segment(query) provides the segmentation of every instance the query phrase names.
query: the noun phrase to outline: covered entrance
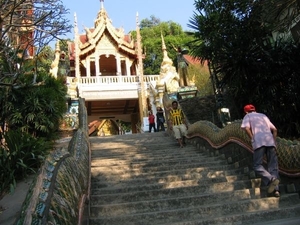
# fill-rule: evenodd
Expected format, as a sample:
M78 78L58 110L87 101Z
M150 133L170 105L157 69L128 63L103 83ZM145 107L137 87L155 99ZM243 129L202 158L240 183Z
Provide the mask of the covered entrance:
M120 100L101 100L87 101L85 102L87 110L88 116L89 130L89 134L92 135L105 136L110 135L125 134L130 131L130 132L135 133L137 132L136 125L139 119L139 106L138 99L124 99Z

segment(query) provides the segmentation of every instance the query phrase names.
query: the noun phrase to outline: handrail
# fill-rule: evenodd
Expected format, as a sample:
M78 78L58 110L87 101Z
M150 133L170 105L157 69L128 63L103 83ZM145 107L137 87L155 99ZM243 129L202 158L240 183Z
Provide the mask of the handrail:
M134 84L138 83L138 76L95 76L91 77L80 77L79 80L79 84L85 85L96 84L118 84L122 83L129 84ZM150 83L148 82L154 82L158 81L159 77L159 75L145 75L144 78L144 82Z

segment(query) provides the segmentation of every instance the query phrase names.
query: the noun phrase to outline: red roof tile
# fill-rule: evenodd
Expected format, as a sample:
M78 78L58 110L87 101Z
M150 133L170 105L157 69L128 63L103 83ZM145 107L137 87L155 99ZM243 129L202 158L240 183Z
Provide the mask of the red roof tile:
M188 64L197 65L197 64L201 64L201 59L199 57L195 57L190 55L184 55L184 57ZM207 61L206 62L205 60L204 65L207 65Z

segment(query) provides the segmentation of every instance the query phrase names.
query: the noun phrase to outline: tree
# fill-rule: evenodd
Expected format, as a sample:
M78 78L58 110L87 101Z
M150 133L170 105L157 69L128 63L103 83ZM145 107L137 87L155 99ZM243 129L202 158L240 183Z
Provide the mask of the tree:
M159 25L161 22L159 18L156 18L153 14L152 16L151 14L150 19L146 19L148 18L142 20L140 23L140 29L149 28Z
M17 81L19 76L24 73L23 66L26 59L36 60L34 56L38 55L43 47L47 45L56 38L70 31L71 27L68 20L66 20L64 16L69 12L62 4L61 0L50 0L46 1L40 0L5 0L0 3L1 16L0 17L0 60L3 65L0 69L0 86L14 86Z
M50 149L61 119L66 110L66 88L62 80L53 78L49 76L49 71L52 55L51 49L47 45L53 40L70 31L71 27L68 22L63 16L68 13L60 0L2 0L0 3L0 45L0 133L1 137L0 152L0 167L2 172L0 178L0 192L5 191L9 186L13 189L16 183L16 179L24 176L27 172L37 169Z
M173 46L183 46L188 47L188 43L193 40L193 36L189 35L184 32L179 24L172 21L162 22L157 18L155 16L151 16L150 19L145 19L141 20L140 24L143 48L146 55L146 57L143 61L144 65L144 75L159 74L160 70L161 63L163 58L162 49L162 45L161 34L163 35L167 49L169 57L172 59L176 59L177 52L173 49ZM134 38L136 36L135 32L131 32Z
M299 1L295 0L273 0L267 3L262 4L262 10L263 8L262 16L264 21L275 24L274 29L274 31L286 32L297 20L295 20L299 15L300 6Z
M199 93L196 95L199 97L213 96L213 89L210 75L208 69L208 67L206 63L200 64L201 63L194 65L192 65L192 64L188 66L188 74L189 80L194 82L196 87L197 87Z
M56 79L46 74L38 76L38 81L43 81L44 85L33 87L34 86L25 87L17 89L13 89L11 93L8 97L9 104L6 106L10 109L4 111L8 112L8 114L3 116L5 117L10 129L17 130L30 134L34 137L41 137L49 139L53 138L58 130L62 116L66 111L66 100L65 96L67 91L62 79ZM23 78L24 79L31 79L31 75Z
M68 12L59 0L50 0L46 1L38 0L8 0L0 2L0 35L1 39L0 44L0 106L1 110L0 119L0 124L3 131L5 125L16 127L33 135L38 137L41 132L43 137L47 133L53 132L57 126L58 121L64 112L66 90L62 81L52 81L49 77L49 70L52 57L52 53L47 44L54 39L69 31L71 27L68 22L64 17ZM39 100L39 106L33 109L30 105L34 106L34 102ZM44 113L43 109L47 111L47 106L52 107L48 113ZM49 94L49 88L57 91L55 93ZM21 107L26 101L30 101L27 106ZM25 119L18 118L18 114L21 117L30 116ZM37 116L46 116L42 119ZM51 113L57 113L54 117ZM52 103L53 99L54 105L47 103ZM45 96L40 95L44 92ZM54 83L57 83L54 89ZM60 109L55 108L60 106Z
M195 2L196 11L190 21L189 26L195 30L195 40L192 50L193 55L209 61L217 91L224 92L233 98L236 104L237 108L242 109L243 105L249 102L255 104L259 110L268 114L279 128L282 136L294 136L300 134L300 120L296 116L300 106L299 91L299 85L295 78L300 75L296 65L300 58L299 50L300 45L287 36L277 36L276 40L272 37L274 32L284 28L287 30L287 24L280 20L283 8L279 3L284 1L272 1L272 5L267 1L227 0L207 1L199 0ZM293 122L287 124L286 118L293 118ZM268 15L266 10L272 8L272 13ZM294 12L290 14L294 18L298 13ZM297 6L292 9L297 11ZM241 109L239 115L241 115Z

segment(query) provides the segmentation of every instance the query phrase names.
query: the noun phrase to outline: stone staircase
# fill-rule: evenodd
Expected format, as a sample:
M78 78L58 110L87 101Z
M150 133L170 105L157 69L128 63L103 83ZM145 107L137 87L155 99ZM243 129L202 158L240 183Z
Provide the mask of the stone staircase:
M229 165L221 156L211 156L204 150L198 149L189 142L185 148L179 148L175 139L168 136L163 132L150 133L101 137L91 137L92 159L91 166L92 180L90 204L90 225L154 225L163 224L167 225L234 224L300 224L300 202L298 193L290 194L282 193L281 198L265 197L264 191L260 186L260 179L249 179L249 175L244 173L245 169L235 168L234 164Z

